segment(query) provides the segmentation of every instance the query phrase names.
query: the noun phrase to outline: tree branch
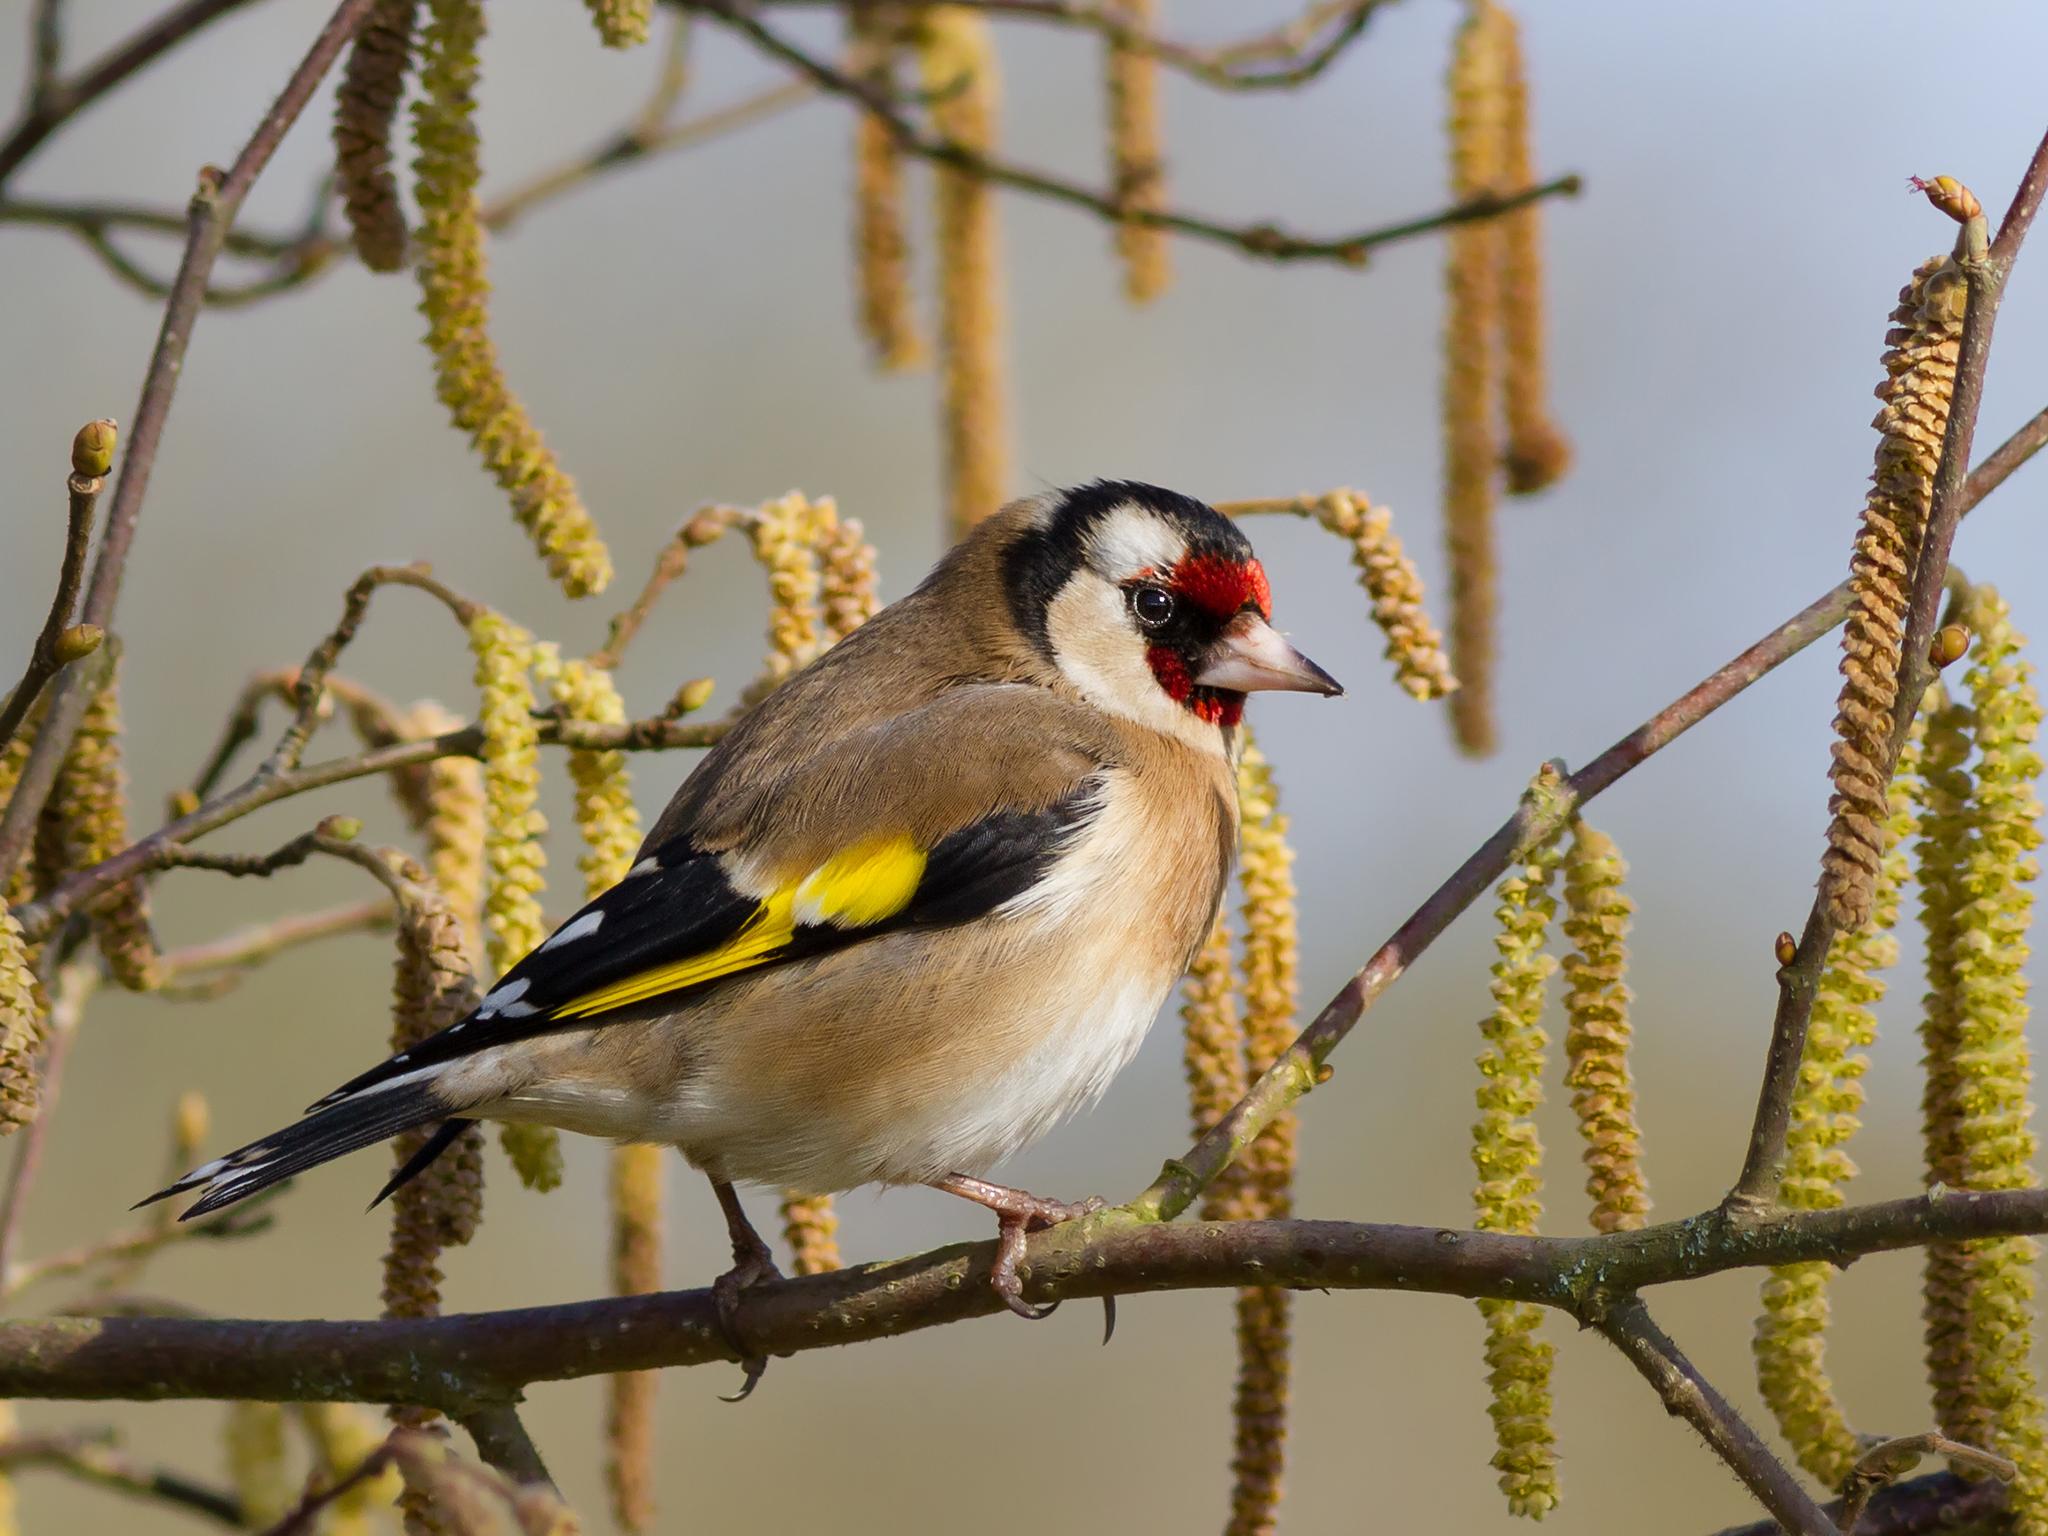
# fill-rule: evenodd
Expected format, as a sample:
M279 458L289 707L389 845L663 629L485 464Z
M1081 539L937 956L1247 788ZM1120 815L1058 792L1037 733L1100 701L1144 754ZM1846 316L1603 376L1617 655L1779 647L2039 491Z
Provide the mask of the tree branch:
M186 0L151 21L72 81L52 81L35 94L23 116L0 142L0 183L4 183L58 127L139 70L152 63L216 19L247 4L250 0Z
M497 1402L479 1406L458 1417L458 1421L470 1435L481 1460L516 1484L553 1483L537 1447L512 1402Z
M0 1467L11 1471L40 1467L57 1469L83 1482L146 1500L169 1504L232 1529L244 1529L244 1511L234 1494L171 1471L138 1465L120 1452L114 1430L101 1428L46 1435L22 1435L0 1442Z
M187 242L134 417L129 445L121 465L82 612L83 620L108 630L154 461L210 273L239 208L286 133L369 12L374 0L342 0L226 174L204 167L190 207ZM0 823L0 882L18 866L88 702L85 681L74 668L60 680L46 718Z
M735 0L693 0L699 9L751 41L761 52L792 67L826 91L850 99L884 126L904 151L991 182L1081 208L1111 222L1162 228L1229 246L1249 255L1274 260L1330 260L1357 267L1378 246L1467 222L1493 218L1553 196L1578 194L1581 180L1572 174L1508 195L1485 195L1403 223L1328 238L1298 235L1266 223L1238 226L1170 210L1135 207L1116 196L982 154L958 141L924 132L878 89L801 48L767 26Z
M1421 1227L1314 1221L1146 1223L1111 1210L1034 1235L1027 1246L1026 1295L1036 1301L1258 1284L1322 1290L1378 1289L1533 1301L1596 1322L1640 1287L1744 1268L1817 1260L1845 1263L1863 1254L1971 1238L2048 1231L2048 1190L1924 1196L1856 1208L1789 1213L1744 1227L1714 1212L1633 1232L1574 1238L1522 1237ZM275 1321L166 1318L43 1318L0 1323L0 1398L345 1400L430 1406L458 1418L514 1400L531 1382L735 1360L709 1288L423 1320ZM887 1337L997 1313L1002 1305L988 1282L993 1242L752 1287L741 1300L743 1332L752 1345L778 1355Z
M1687 1420L1786 1530L1804 1536L1837 1536L1833 1522L1806 1493L1793 1473L1774 1455L1751 1428L1652 1319L1640 1299L1631 1298L1598 1323L1600 1331L1616 1345L1659 1394L1669 1413Z
M95 504L104 483L103 475L80 473L76 466L79 450L74 446L74 469L67 479L67 531L57 587L42 629L34 642L22 678L0 706L0 750L10 742L45 687L68 662L80 657L59 650L81 589L92 529ZM97 423L109 429L112 423Z
M1988 1536L2004 1531L2005 1487L1994 1481L1969 1482L1947 1471L1893 1486L1876 1496L1858 1518L1853 1536L1923 1536L1932 1531L1949 1536ZM1780 1536L1781 1528L1776 1520L1769 1520L1723 1530L1717 1536ZM1838 1500L1823 1507L1840 1528L1845 1501Z
M1902 635L1895 715L1880 780L1888 784L1925 691L1937 673L1928 653L1944 591L1953 536L1967 507L1966 478L1994 326L2006 278L2048 183L2048 135L2043 135L1994 243L1984 250L1982 215L1967 221L1956 254L1968 291L1948 416L1919 555L1912 577ZM1821 972L1837 931L1824 897L1816 896L1791 964L1779 968L1779 995L1758 1103L1741 1170L1727 1198L1732 1211L1753 1212L1775 1205L1782 1176L1792 1103Z

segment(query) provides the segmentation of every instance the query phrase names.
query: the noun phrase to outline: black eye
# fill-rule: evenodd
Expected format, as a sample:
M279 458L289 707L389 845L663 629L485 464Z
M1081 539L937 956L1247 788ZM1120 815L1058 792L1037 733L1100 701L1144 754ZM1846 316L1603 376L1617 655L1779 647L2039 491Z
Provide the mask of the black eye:
M1174 596L1166 590L1155 586L1139 586L1132 591L1130 599L1132 610L1141 625L1149 629L1158 629L1171 620L1175 610Z

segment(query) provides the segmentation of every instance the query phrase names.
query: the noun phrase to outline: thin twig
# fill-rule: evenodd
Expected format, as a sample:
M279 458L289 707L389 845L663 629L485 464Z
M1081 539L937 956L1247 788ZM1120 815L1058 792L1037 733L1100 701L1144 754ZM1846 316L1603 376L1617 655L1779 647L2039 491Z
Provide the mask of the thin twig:
M67 479L67 531L57 587L42 628L34 642L21 680L0 706L0 750L8 745L45 687L70 660L59 652L59 642L68 626L81 589L91 537L95 504L104 483L103 477L72 472Z
M2043 135L1995 241L1981 255L1966 249L1973 233L1967 224L1957 259L1969 288L1947 422L1916 568L1912 574L1901 644L1896 711L1878 782L1888 784L1918 706L1936 672L1928 653L1943 595L1952 539L1969 502L1966 477L1995 321L2007 277L2048 182L2048 135ZM1740 1172L1726 1199L1731 1213L1757 1212L1775 1203L1783 1170L1791 1107L1821 973L1837 930L1824 899L1816 896L1791 963L1778 970L1779 994L1757 1107Z
M45 1435L21 1435L0 1442L0 1467L11 1471L41 1467L61 1471L81 1481L140 1499L168 1504L235 1530L245 1525L241 1504L232 1492L204 1484L181 1473L141 1465L119 1452L117 1433L110 1428L92 1428Z
M1913 1468L1925 1455L1936 1454L1971 1465L2006 1483L2019 1473L2013 1461L1986 1450L1959 1443L1935 1431L1889 1440L1872 1448L1859 1458L1845 1481L1842 1500L1834 1514L1835 1526L1846 1536L1851 1536L1873 1497Z
M1889 1487L1874 1498L1858 1520L1856 1536L2003 1536L2006 1489L1995 1480L1967 1481L1950 1472L1940 1472ZM1717 1536L1781 1536L1782 1529L1774 1519L1722 1530ZM1844 1501L1838 1500L1823 1507L1838 1526Z
M289 949L338 935L378 931L392 925L395 909L389 900L375 899L282 917L240 929L217 939L162 953L161 968L168 981L187 979L199 974L254 967Z
M0 143L0 183L4 183L57 128L128 77L159 58L219 17L248 4L250 0L188 0L152 20L73 80L50 82Z
M189 210L189 229L183 256L145 378L86 595L82 620L109 629L143 500L210 273L242 203L286 134L369 12L373 0L342 0L226 174L204 167ZM17 868L89 701L82 668L72 668L60 679L47 715L0 824L0 881Z
M1520 852L1553 832L1574 812L1767 674L1834 629L1847 615L1851 598L1846 580L1764 637L1568 777L1541 817L1521 806L1378 949L1235 1107L1185 1154L1168 1162L1157 1180L1127 1207L1138 1214L1167 1221L1180 1214L1264 1127L1312 1087L1323 1062L1377 999L1471 904L1485 894ZM2048 443L2048 410L2041 411L1999 448L1964 483L1959 508L1965 514ZM1296 501L1241 504L1244 510L1296 510Z
M1496 217L1553 196L1578 194L1581 180L1572 174L1505 196L1489 194L1401 223L1330 238L1297 235L1268 223L1237 226L1181 212L1132 205L1115 195L988 156L955 140L924 132L871 84L814 55L766 25L736 0L696 0L699 8L830 93L849 99L883 125L906 152L1013 189L1080 207L1105 220L1161 228L1227 245L1253 256L1276 260L1330 260L1360 266L1375 247L1461 223Z
M538 1449L512 1402L494 1402L480 1405L458 1416L457 1420L471 1436L480 1458L515 1484L553 1483Z
M165 1248L193 1241L233 1240L258 1235L273 1228L276 1216L265 1208L274 1197L268 1189L244 1205L236 1207L231 1219L220 1219L193 1224L156 1225L118 1234L49 1256L14 1264L0 1274L0 1298L10 1298L38 1284L83 1273L103 1265L130 1265L153 1257Z
M21 1227L59 1099L66 1064L87 1003L99 980L96 966L86 959L71 959L59 966L51 992L51 1005L38 1090L40 1102L37 1116L23 1132L0 1202L0 1276L7 1274L20 1239Z
M1787 1530L1801 1536L1835 1536L1835 1526L1788 1469L1654 1321L1639 1298L1630 1298L1597 1323L1598 1329L1616 1345L1659 1394L1668 1411L1690 1423L1752 1493Z

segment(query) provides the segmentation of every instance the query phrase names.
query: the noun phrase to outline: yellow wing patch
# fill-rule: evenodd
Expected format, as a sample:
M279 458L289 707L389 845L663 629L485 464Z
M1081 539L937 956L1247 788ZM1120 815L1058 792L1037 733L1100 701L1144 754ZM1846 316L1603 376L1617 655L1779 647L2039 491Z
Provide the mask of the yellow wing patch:
M581 1019L752 968L776 956L791 941L799 924L858 928L882 922L903 910L912 898L926 866L926 856L909 837L901 835L862 842L838 854L808 874L773 891L729 940L707 952L638 973L559 1006L551 1017Z

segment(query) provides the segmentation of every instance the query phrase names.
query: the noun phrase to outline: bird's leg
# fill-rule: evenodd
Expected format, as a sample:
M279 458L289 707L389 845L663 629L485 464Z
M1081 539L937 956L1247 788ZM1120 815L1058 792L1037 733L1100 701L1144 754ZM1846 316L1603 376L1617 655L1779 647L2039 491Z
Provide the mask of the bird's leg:
M782 1278L770 1248L755 1230L744 1211L731 1183L712 1179L713 1189L728 1225L734 1260L733 1267L715 1279L712 1289L720 1324L727 1342L740 1357L745 1379L740 1391L723 1399L729 1402L743 1401L754 1389L767 1369L767 1357L751 1350L739 1326L739 1300L742 1292L760 1282Z
M1018 1270L1027 1234L1103 1209L1105 1202L1098 1196L1077 1203L1057 1201L967 1175L952 1173L930 1182L932 1187L970 1200L995 1212L999 1225L998 1248L992 1275L993 1288L1006 1307L1021 1317L1036 1320L1051 1315L1058 1303L1037 1307L1024 1300ZM1115 1329L1114 1296L1105 1296L1105 1343Z

